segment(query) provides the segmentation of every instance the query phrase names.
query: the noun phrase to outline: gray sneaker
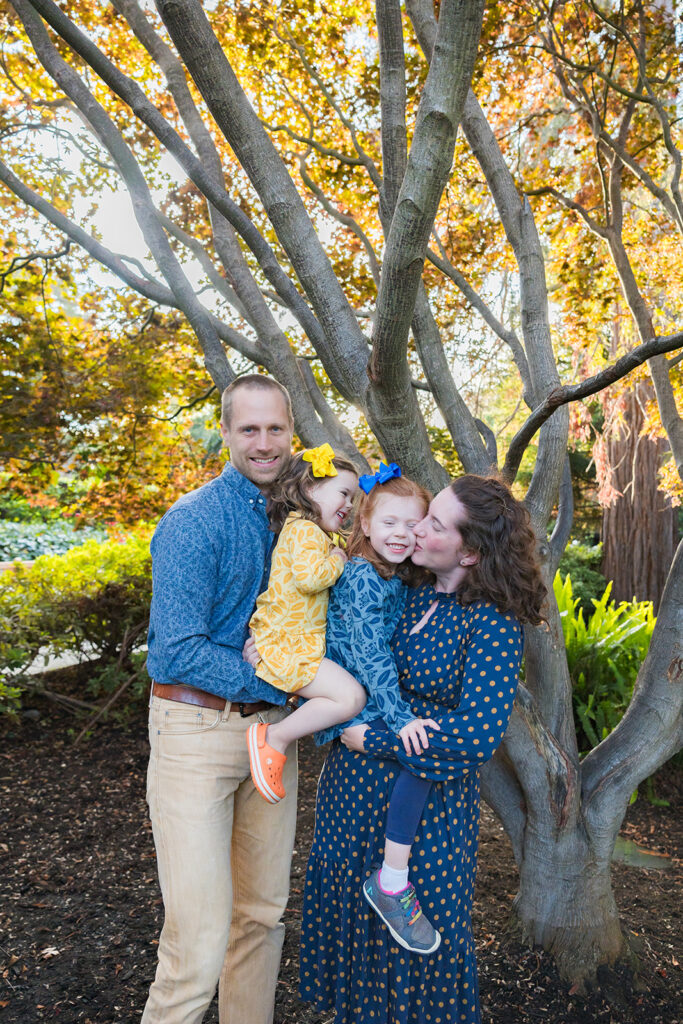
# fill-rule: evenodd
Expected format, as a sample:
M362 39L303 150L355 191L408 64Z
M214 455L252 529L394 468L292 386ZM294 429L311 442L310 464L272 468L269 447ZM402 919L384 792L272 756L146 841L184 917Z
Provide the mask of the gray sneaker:
M363 893L366 900L386 925L394 938L400 945L412 952L425 955L434 952L441 943L441 935L423 915L412 883L399 893L391 894L382 891L379 885L379 868L372 873L363 885Z

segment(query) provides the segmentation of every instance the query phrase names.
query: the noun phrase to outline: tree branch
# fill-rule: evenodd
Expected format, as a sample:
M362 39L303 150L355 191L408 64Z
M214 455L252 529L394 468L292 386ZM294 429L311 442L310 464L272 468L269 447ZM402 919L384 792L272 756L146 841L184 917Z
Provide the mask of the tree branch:
M656 355L676 350L683 345L683 331L676 334L655 338L638 346L605 369L578 384L557 388L534 410L514 437L509 447L503 471L503 475L508 482L514 481L524 452L529 442L541 425L560 407L570 402L582 399L596 393L625 376L631 371Z
M367 472L369 468L367 461L357 448L350 433L333 413L328 403L325 399L313 374L310 364L306 359L298 358L297 365L303 381L309 393L310 399L319 417L321 422L325 440L331 441L334 448L347 456L362 472Z
M466 472L485 474L491 469L492 461L482 441L482 437L473 416L456 387L445 353L439 330L432 313L424 285L421 281L417 294L412 328L419 356L429 385Z
M62 248L54 252L33 251L25 256L13 258L5 270L0 270L0 293L2 293L7 279L15 273L19 272L37 260L43 261L46 266L51 262L56 261L69 254L71 243L68 239Z
M258 231L250 219L222 188L217 186L211 176L160 112L150 102L137 84L121 73L51 0L31 0L32 5L72 48L153 133L177 160L200 191L223 215L243 239L256 258L262 271L277 293L299 322L314 346L324 338L320 326L311 310L280 266L274 252Z
M379 46L380 68L380 100L381 122L382 166L383 179L380 194L380 214L386 236L388 234L407 165L407 142L405 112L406 98L404 45L400 0L375 0Z
M483 299L446 257L444 248L435 231L434 236L440 251L440 256L429 249L426 257L453 282L470 304L481 316L487 324L494 332L510 349L522 381L524 401L531 407L531 381L527 359L516 332L509 330L497 319Z
M610 18L602 12L593 0L589 0L590 6L600 19L627 42L637 60L640 74L640 79L646 90L646 96L638 98L641 102L650 103L655 110L662 129L665 146L673 164L673 171L670 187L673 198L678 214L678 222L683 224L683 200L680 190L680 183L683 166L683 156L673 140L669 118L665 108L657 96L652 86L650 77L648 73L644 47L637 44L624 26L623 19L619 21Z
M206 367L213 380L221 390L232 380L232 373L215 327L199 303L177 260L158 220L144 176L118 129L78 76L61 57L51 42L41 20L26 0L14 0L13 6L21 18L38 58L48 72L87 119L100 140L112 155L131 194L135 216L155 260L199 340L204 354Z
M412 145L386 245L373 334L373 352L370 367L370 378L373 386L398 397L405 391L407 380L406 358L408 335L430 235L442 193L451 169L456 134L475 62L483 12L483 0L443 0L432 59L418 110Z
M608 237L608 230L597 222L582 205L565 195L557 189L552 186L544 186L539 188L525 190L525 195L528 197L547 195L551 195L557 199L565 208L573 211L580 215L593 234L605 239Z
M367 385L363 360L365 347L356 321L287 169L243 91L225 54L209 23L199 0L157 0L158 9L174 43L222 132L232 148L264 205L267 214L317 314L324 333L320 346L315 346L322 356L333 384L349 400L363 394Z
M316 198L327 213L341 224L351 230L361 242L366 252L372 276L376 286L379 286L380 276L380 266L374 249L369 239L354 217L342 213L327 197L323 191L315 182L308 173L306 165L307 154L300 154L298 158L300 174L303 182Z
M371 180L378 192L381 190L382 181L378 170L373 160L361 144L355 127L351 121L344 113L341 107L317 70L308 58L304 47L296 41L288 31L284 36L275 24L273 29L278 39L292 49L298 56L304 68L313 81L315 81L327 103L336 114L342 124L348 131L361 163L366 169Z
M573 824L579 812L580 794L579 773L555 738L542 721L531 693L521 683L518 688L513 711L502 747L504 751L513 761L517 777L524 793L528 809L527 817L543 819L549 808L552 813L557 829Z
M127 262L138 264L137 260L115 254L90 236L17 178L5 164L0 161L0 180L28 206L33 208L46 219L134 290L160 306L181 310L176 298L171 290L147 275L139 277L131 272L126 265ZM225 324L205 309L204 314L210 319L221 340L255 362L261 363L262 357L249 340ZM230 375L235 376L230 368Z
M680 542L673 561L665 587L648 654L640 669L632 700L625 714L615 729L587 755L582 764L584 806L591 821L621 820L633 790L681 747L683 740L683 575L683 541Z
M344 165L351 166L364 166L364 161L357 157L351 157L318 142L311 136L304 136L294 131L287 125L272 125L265 121L262 123L272 135L283 131L291 139L307 146L307 148L314 150L322 156L333 159Z

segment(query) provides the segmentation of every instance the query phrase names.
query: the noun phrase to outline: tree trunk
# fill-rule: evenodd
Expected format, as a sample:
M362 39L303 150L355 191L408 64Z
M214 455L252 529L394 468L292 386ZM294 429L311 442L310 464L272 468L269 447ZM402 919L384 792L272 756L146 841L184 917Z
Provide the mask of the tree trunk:
M619 917L611 886L610 861L613 844L604 835L598 840L588 835L581 815L573 826L557 831L549 814L544 821L527 821L520 873L520 887L513 904L513 916L525 941L541 946L555 957L561 975L581 987L593 981L599 965L614 963L626 953L628 947L620 926Z
M643 407L651 394L651 386L642 383L626 396L622 429L607 444L608 466L612 486L619 495L615 501L604 508L602 525L603 551L602 571L606 578L613 581L612 597L615 601L652 600L657 611L678 539L677 510L657 487L657 473L663 452L667 450L666 441L640 436L644 420Z
M632 792L638 784L681 747L683 729L683 542L678 548L670 569L648 655L641 667L630 707L615 730L579 764L571 758L572 749L556 731L551 731L534 696L535 681L562 671L553 655L558 625L551 609L549 630L538 629L533 659L527 661L527 686L520 686L514 712L499 754L482 772L483 794L501 819L511 839L521 883L513 905L513 919L525 941L541 946L555 957L561 975L580 987L595 983L598 967L634 957L622 931L611 887L611 855ZM548 683L550 689L559 692L559 686Z

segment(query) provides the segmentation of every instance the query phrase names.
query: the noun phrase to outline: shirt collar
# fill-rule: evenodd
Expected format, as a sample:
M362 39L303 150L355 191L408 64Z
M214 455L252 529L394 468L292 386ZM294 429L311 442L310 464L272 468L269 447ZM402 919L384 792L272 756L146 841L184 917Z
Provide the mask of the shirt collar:
M428 583L426 586L426 593L428 596L430 602L437 600L438 602L447 604L458 600L457 591L448 592L438 591L435 589L434 585Z
M264 496L257 486L236 469L229 461L224 466L221 476L227 485L241 496L253 507L261 505L265 508L266 500Z

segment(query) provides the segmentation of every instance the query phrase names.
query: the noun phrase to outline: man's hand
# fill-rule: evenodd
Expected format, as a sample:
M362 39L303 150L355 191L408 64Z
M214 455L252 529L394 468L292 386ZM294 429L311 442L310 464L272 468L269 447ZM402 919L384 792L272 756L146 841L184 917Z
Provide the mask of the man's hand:
M398 734L402 741L406 752L409 756L413 751L416 755L420 755L423 749L428 749L429 743L425 728L426 726L440 732L440 726L434 720L428 719L415 719L401 729Z
M353 751L361 752L365 752L364 739L365 733L369 727L368 724L358 724L360 725L349 726L345 728L341 734L341 741L346 748Z
M251 633L245 642L242 653L243 659L249 663L254 668L256 668L261 659L258 653L253 637L252 637Z
M344 550L340 546L336 546L331 549L330 554L332 556L336 556L340 558L343 565L347 564L348 558Z

